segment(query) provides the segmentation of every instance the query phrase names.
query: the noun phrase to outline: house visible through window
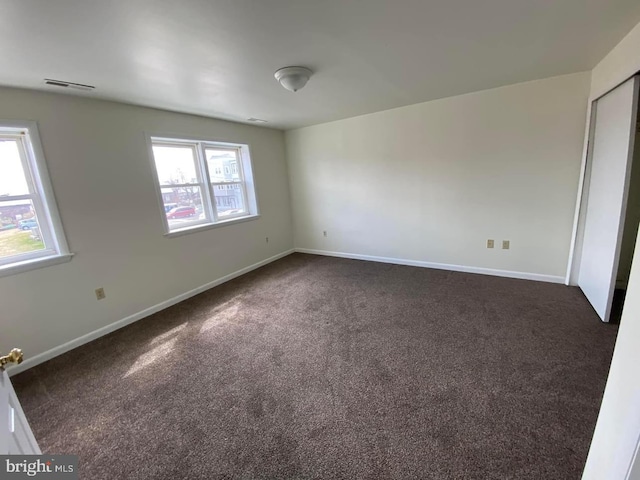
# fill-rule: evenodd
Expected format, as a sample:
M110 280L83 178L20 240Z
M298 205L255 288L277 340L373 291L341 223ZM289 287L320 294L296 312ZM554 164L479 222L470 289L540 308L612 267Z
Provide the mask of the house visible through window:
M229 220L252 217L258 214L248 145L151 137L152 148L157 184L163 207L163 215L167 233L170 233L218 224Z
M0 274L9 274L47 264L56 263L70 258L66 241L63 234L38 137L37 126L32 122L0 122Z

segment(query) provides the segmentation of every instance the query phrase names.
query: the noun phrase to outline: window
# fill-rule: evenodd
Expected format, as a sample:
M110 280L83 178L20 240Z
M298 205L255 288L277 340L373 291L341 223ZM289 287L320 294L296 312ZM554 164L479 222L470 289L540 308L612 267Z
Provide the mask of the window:
M40 144L36 125L32 122L12 122L0 121L0 275L6 275L69 260L71 256L64 237Z
M229 223L234 220L241 220L256 217L258 214L248 145L156 137L150 136L153 162L166 233L170 234Z

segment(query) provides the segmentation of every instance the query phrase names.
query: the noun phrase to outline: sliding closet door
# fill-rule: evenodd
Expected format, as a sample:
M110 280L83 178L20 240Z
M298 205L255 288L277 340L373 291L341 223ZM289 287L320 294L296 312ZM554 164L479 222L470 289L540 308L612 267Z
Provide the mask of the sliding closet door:
M583 244L578 284L602 320L608 323L612 303L619 258L629 184L629 177L633 153L638 95L638 77L634 77L595 102L595 126L593 130L590 178L588 184L587 202Z

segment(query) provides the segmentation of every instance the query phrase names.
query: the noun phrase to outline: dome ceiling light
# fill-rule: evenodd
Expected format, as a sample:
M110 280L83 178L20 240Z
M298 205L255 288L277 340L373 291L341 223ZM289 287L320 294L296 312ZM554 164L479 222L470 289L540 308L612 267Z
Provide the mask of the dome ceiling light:
M305 86L313 72L307 68L298 66L291 66L282 68L276 71L274 76L284 88L292 92L296 92Z

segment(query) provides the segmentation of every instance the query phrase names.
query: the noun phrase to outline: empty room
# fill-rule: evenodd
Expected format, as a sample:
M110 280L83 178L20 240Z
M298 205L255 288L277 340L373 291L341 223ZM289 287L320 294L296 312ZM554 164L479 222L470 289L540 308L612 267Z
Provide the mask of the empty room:
M216 0L152 1L8 0L0 6L0 301L0 478L163 479L536 479L640 480L640 262L636 247L640 221L640 3L635 0L500 0L240 1Z

